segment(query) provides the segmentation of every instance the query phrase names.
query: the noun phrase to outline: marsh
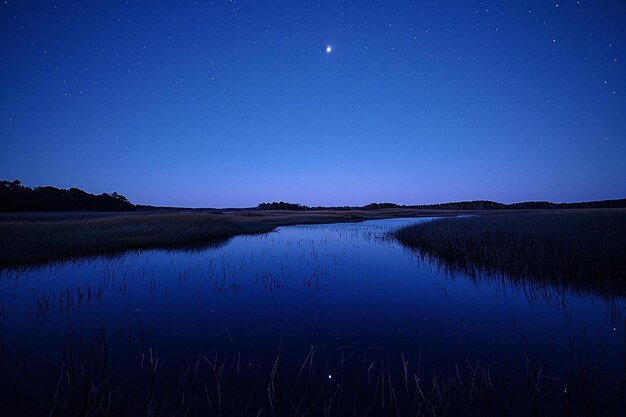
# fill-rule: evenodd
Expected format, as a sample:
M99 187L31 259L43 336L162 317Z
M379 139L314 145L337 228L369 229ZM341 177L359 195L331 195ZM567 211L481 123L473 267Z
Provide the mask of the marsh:
M567 415L573 410L604 415L620 415L624 377L624 298L553 286L544 282L511 280L500 277L480 279L448 270L400 244L392 235L401 228L433 219L378 219L357 223L282 226L268 233L236 236L218 245L189 249L135 250L107 257L95 257L4 271L0 280L1 377L0 411L1 415L235 415L239 416L306 415Z

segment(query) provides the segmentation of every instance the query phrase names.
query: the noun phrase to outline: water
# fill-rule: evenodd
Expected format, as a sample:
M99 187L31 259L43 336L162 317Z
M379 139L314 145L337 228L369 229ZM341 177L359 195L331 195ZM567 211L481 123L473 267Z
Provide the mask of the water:
M149 385L158 401L162 395L179 398L167 404L180 406L180 392L172 394L172 381L178 381L190 398L197 391L207 395L207 405L196 399L193 409L216 409L214 398L237 394L235 388L201 389L188 382L190 363L198 386L204 372L216 382L215 369L226 368L238 387L251 386L259 392L254 401L268 401L272 368L279 358L281 382L307 380L348 391L382 366L401 387L405 377L454 376L458 366L469 360L496 372L509 362L546 359L558 390L567 390L572 347L586 346L602 374L602 385L611 389L624 382L625 338L623 318L624 300L606 300L593 295L525 285L517 288L503 279L473 280L461 275L449 275L385 235L397 227L429 219L393 219L341 224L281 227L268 235L235 237L222 246L188 251L157 250L128 253L120 257L91 259L2 275L0 282L0 327L2 334L2 388L0 409L16 414L86 407L78 397L92 398L101 394L92 386L102 386L103 396L121 403L141 394L120 395L116 387ZM243 367L248 371L247 383L240 382ZM405 371L393 361L407 361ZM91 386L71 395L77 386ZM266 412L276 405L270 400Z

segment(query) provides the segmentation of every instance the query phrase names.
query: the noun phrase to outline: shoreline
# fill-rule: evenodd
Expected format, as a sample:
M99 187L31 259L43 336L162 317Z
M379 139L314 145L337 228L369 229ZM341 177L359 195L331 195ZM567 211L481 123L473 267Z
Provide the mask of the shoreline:
M170 249L182 249L219 244L235 236L268 233L282 226L314 224L324 224L404 217L429 217L436 214L430 211L409 213L405 210L382 210L375 212L354 211L338 212L297 212L244 210L222 214L183 210L177 211L117 212L0 213L0 270L15 269L89 257L113 255L131 250Z
M118 254L130 250L169 249L181 249L221 243L235 236L268 233L281 226L337 223L396 218L445 217L455 217L461 215L474 215L489 216L501 214L576 212L626 212L626 209L505 210L458 210L392 209L336 211L302 211L245 209L227 212L182 210L116 212L35 212L0 213L0 270L18 268L95 256Z

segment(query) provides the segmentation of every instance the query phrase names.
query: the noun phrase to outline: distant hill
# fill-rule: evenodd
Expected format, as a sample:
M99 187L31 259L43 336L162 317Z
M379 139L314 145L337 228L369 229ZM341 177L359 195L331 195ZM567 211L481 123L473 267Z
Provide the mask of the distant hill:
M400 205L393 203L371 203L364 206L347 206L311 207L299 204L282 202L262 203L257 206L257 210L297 210L301 211L330 210L342 211L343 210L373 210L395 208L406 208L440 210L495 210L518 209L566 209L589 208L626 208L626 199L617 199L615 200L607 200L586 202L566 203L555 203L543 201L536 201L507 204L486 200L455 202L425 205Z
M497 202L481 200L475 201L456 202L428 205L409 206L414 208L435 209L466 210L523 209L565 209L588 208L626 208L626 199L618 199L614 200L606 200L586 202L566 203L555 203L544 201L538 201L524 202L509 204L505 204Z
M398 208L407 207L392 203L373 203L363 206L320 206L312 207L300 204L283 202L261 203L255 208L259 210L285 210L304 211L327 210L341 211L356 210L373 210L389 208Z
M477 200L475 201L453 202L436 204L426 205L420 205L410 206L411 208L430 209L453 210L488 210L505 209L509 207L505 204L497 202L485 200ZM530 208L535 208L533 207L527 207Z
M257 207L257 209L262 210L294 210L299 211L306 210L310 210L311 208L307 206L298 204L282 202L280 202L264 203L260 203Z
M168 210L177 211L194 209L178 207L174 208L134 205L124 196L115 192L109 194L105 193L98 195L91 194L77 188L61 189L50 186L43 186L32 188L25 186L18 180L12 181L0 181L0 212L59 211L120 211L143 210ZM373 203L362 206L322 206L312 207L296 203L282 202L260 203L255 209L260 210L280 210L303 211L331 210L335 211L392 209L396 208L442 210L495 210L518 209L566 209L589 208L626 208L626 199L568 203L555 203L544 201L536 201L507 204L485 200L468 201L423 205L401 205L389 202ZM219 209L196 209L200 210L221 213ZM242 210L232 208L233 211Z
M47 186L31 188L23 185L19 180L13 181L0 181L0 212L31 211L125 211L134 210L134 206L124 196L117 193L94 195L77 188L63 189Z

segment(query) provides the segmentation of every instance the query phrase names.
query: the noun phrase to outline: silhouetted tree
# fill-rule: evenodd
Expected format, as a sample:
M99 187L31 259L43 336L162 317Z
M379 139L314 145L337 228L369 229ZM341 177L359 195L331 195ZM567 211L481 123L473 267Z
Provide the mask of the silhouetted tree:
M123 211L134 210L134 206L130 203L126 197L118 193L94 195L77 188L61 189L49 186L40 186L33 189L23 186L19 180L10 181L2 180L0 184L0 211Z
M257 207L257 209L262 210L297 210L301 211L308 210L310 208L304 205L284 202L280 202L264 203L260 203Z

